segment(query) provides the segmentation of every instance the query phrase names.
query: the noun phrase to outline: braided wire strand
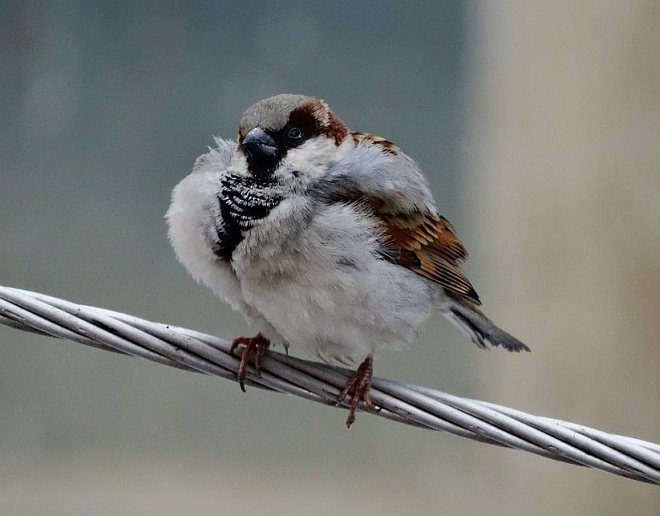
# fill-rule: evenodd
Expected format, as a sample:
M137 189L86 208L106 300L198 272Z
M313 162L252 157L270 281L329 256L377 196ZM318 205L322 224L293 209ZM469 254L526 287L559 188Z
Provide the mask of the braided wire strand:
M379 410L375 415L406 424L433 430L442 430L477 441L520 450L556 460L597 469L647 483L660 484L660 446L646 441L608 433L573 423L537 416L491 403L463 398L425 387L399 383L380 378L373 378L371 395ZM216 376L235 381L240 360L230 352L231 342L197 331L149 321L130 315L96 307L81 305L47 295L8 287L0 286L0 324L30 332L70 340L100 349L143 358L169 366ZM346 369L308 361L269 351L261 366L261 376L248 367L247 383L258 388L290 394L328 405L335 405L335 398L352 372Z

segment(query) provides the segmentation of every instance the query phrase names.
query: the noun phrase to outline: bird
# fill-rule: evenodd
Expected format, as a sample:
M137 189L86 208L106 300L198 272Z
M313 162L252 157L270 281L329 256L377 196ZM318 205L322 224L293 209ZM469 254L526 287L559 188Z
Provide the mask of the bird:
M248 364L253 361L256 374L260 374L260 363L270 346L300 349L326 362L357 366L335 400L349 409L346 425L351 428L358 408L378 410L370 396L374 357L383 351L408 349L417 339L425 320L440 313L478 347L496 346L513 352L530 351L526 345L497 326L482 311L480 298L461 267L469 255L451 223L437 209L429 185L419 166L394 143L370 133L352 132L323 99L299 94L281 94L257 101L240 116L237 140L215 137L215 145L195 160L192 172L173 189L166 217L169 239L178 260L196 280L242 314L257 333L254 337L238 337L232 342L231 353L243 347L237 377L243 392Z

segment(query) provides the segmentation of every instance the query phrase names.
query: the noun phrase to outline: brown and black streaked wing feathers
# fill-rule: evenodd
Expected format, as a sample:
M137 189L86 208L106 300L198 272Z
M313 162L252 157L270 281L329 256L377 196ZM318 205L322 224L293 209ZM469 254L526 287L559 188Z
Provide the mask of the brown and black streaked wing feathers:
M359 132L351 132L351 136L356 145L359 144L376 145L382 148L386 152L394 154L397 154L399 150L398 146L386 139L379 136L367 133Z
M419 213L416 217L408 217L401 215L383 214L374 209L374 214L382 220L388 247L392 248L392 258L394 262L411 270L422 276L443 286L449 294L465 298L476 304L481 304L478 295L459 266L459 262L467 258L468 254L448 221L440 215L428 213L424 214Z
M368 205L381 221L388 251L388 258L398 265L405 267L426 278L439 284L445 288L450 296L463 298L477 305L481 304L477 293L458 264L468 258L468 253L458 237L452 225L442 216L430 210L423 211L418 209L405 211L400 208L393 208L393 199L378 197L357 190L353 187L344 191L337 200L345 202L358 202ZM351 133L356 143L378 146L388 153L395 155L400 151L396 145L380 137L363 133ZM392 191L393 196L401 193Z

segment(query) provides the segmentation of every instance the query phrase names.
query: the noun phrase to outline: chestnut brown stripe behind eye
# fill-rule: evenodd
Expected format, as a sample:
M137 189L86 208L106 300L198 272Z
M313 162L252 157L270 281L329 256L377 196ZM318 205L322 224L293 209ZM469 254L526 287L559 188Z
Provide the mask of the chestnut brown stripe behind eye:
M305 104L294 109L289 116L289 123L294 126L299 127L304 133L306 138L311 138L320 135L325 135L330 138L334 139L338 146L348 134L348 130L344 122L331 112L324 103L318 101Z

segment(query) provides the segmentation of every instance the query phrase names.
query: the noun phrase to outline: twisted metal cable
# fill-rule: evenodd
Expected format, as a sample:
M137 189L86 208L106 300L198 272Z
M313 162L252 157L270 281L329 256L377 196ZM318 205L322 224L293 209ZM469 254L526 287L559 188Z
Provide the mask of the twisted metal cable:
M397 383L386 379L373 378L371 394L374 403L381 409L374 414L396 421L432 430L442 430L478 441L521 450L568 463L590 467L647 483L660 484L660 445L628 437L610 434L581 425L533 415L491 403L461 398L425 387ZM38 293L0 286L0 324L39 334L66 339L105 350L140 357L172 367L213 375L236 381L239 359L230 353L230 342L192 330L149 321L125 314L95 307L81 305ZM352 372L348 370L302 360L271 351L263 360L259 377L250 368L246 383L255 387L294 395L328 405L334 405L336 396Z

